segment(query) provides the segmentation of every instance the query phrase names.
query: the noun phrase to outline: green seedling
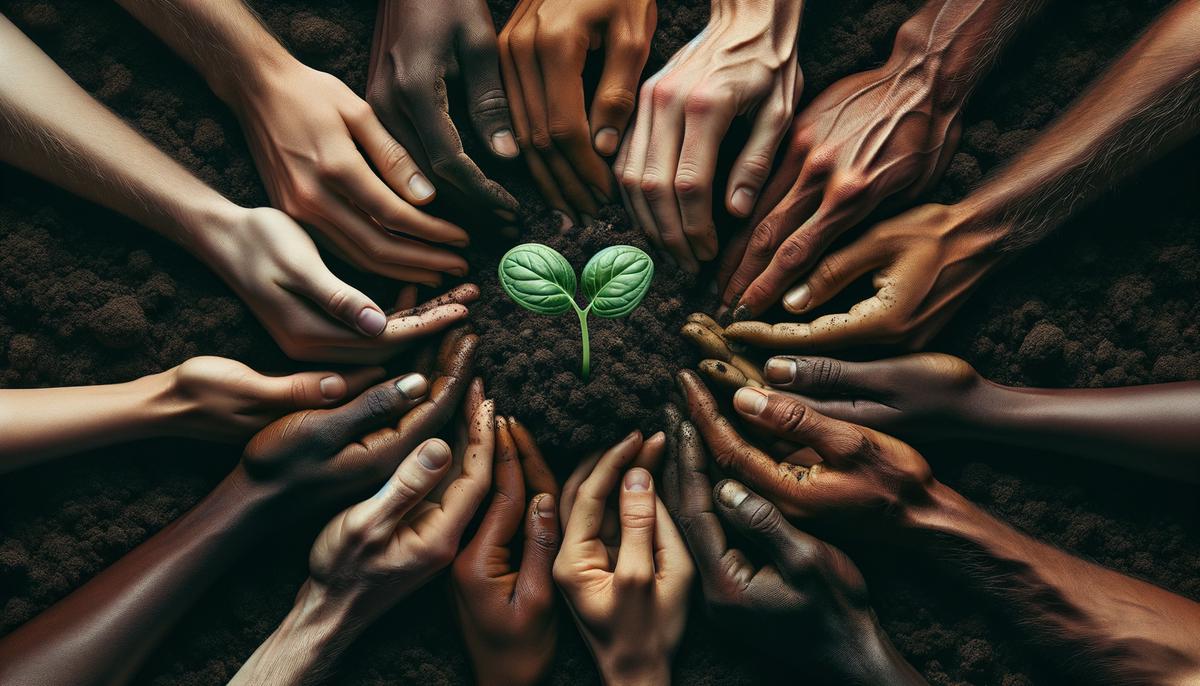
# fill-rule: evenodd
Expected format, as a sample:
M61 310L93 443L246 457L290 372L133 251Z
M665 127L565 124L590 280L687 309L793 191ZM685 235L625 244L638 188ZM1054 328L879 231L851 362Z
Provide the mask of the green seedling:
M587 318L590 312L601 318L617 318L626 316L640 304L648 291L654 272L653 260L644 251L629 245L611 246L600 251L589 260L582 271L582 287L589 304L582 309L574 302L577 285L574 269L562 255L544 244L527 243L512 248L504 255L499 264L499 280L505 292L518 305L538 314L555 315L574 309L579 318L582 340L582 377L586 382L590 373L590 350Z

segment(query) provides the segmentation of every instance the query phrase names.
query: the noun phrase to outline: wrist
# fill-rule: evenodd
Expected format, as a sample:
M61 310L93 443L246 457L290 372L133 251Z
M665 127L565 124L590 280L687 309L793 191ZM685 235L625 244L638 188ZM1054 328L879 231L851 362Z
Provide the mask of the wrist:
M149 375L124 384L135 399L137 409L135 413L141 431L147 436L177 436L179 423L188 411L178 392L177 379L177 366L165 371Z
M898 74L910 75L923 83L937 112L953 115L958 113L986 70L980 67L986 51L980 50L979 42L970 25L960 25L951 30L941 29L934 25L940 18L940 8L931 3L900 26L887 64Z
M303 65L263 28L263 40L243 41L233 47L230 53L230 62L205 74L206 81L217 97L240 114L242 108L254 94L281 82L292 69Z

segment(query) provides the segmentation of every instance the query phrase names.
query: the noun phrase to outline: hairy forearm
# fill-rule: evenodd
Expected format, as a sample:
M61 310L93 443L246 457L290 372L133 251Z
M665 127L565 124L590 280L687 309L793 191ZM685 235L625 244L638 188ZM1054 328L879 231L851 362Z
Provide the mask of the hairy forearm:
M1200 382L1181 382L1108 389L1032 389L990 385L985 392L986 401L974 404L970 423L977 428L976 437L1005 444L1053 450L1191 482L1200 482L1200 405Z
M0 683L54 685L114 684L127 682L173 624L249 546L274 525L278 518L277 493L251 483L239 468L190 511L119 560L83 586L0 641Z
M179 408L172 400L170 374L162 373L120 384L62 388L0 390L0 473L23 467L67 454L81 452L106 445L160 435Z
M208 227L221 225L238 208L184 169L84 91L6 18L0 16L0 77L0 159L115 210L191 249Z
M296 61L242 0L117 0L117 2L197 69L220 99L231 105L243 92L251 92L260 85L266 74Z
M278 628L260 645L232 679L229 685L278 686L291 686L320 683L329 673L333 665L344 650L359 634L369 621L354 609L352 601L332 595L309 579L300 590L293 608Z
M1017 32L1026 19L1040 9L1045 0L930 0L920 11L902 25L898 32L889 64L910 73L929 85L935 102L943 108L960 109L972 91L994 63L1004 47Z
M1025 536L993 518L944 485L934 483L928 504L913 509L905 519L905 541L943 560L993 594L1038 641L1074 657L1063 665L1096 683L1149 684L1184 684L1200 678L1200 604L1152 585L1095 565Z
M1076 209L1113 184L1200 131L1200 0L1179 0L1068 109L1032 145L963 202L983 223L1001 226L1000 249L1010 251L1023 249L1045 237Z

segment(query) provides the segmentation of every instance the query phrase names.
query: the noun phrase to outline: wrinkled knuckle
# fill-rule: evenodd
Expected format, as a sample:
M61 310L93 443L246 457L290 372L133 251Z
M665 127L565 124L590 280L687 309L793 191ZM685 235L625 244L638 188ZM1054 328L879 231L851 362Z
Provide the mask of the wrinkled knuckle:
M536 127L530 137L533 148L543 153L548 153L554 149L554 141L549 130L543 127Z
M813 252L813 243L811 237L805 233L797 233L789 237L779 248L777 258L787 269L797 269L808 262Z
M611 86L605 90L601 98L602 106L612 113L623 116L627 115L633 110L635 103L635 94L633 90L624 86Z
M696 173L689 171L680 171L676 176L674 180L674 189L677 196L682 199L701 199L709 193L709 184Z
M776 423L785 431L793 433L801 432L810 420L810 410L805 404L788 400L779 404L775 410Z
M742 162L740 166L741 170L755 181L760 181L768 176L770 172L772 164L772 159L763 152L755 152L748 155Z
M490 88L478 95L475 105L476 114L484 116L495 114L507 113L509 109L508 100L504 89L498 88Z
M642 180L641 176L627 169L623 169L619 177L619 181L625 190L631 192L636 192L640 190Z
M385 419L391 415L393 405L391 392L385 388L381 387L374 387L367 391L363 397L363 401L366 414L369 419Z
M643 194L648 198L652 200L660 200L666 197L669 192L669 185L665 178L657 174L645 174L640 181L640 186Z
M617 589L628 591L646 589L653 585L654 579L653 570L648 567L639 566L637 569L619 569L614 573L613 580L614 585Z
M710 90L705 89L694 91L687 96L684 102L684 111L686 115L705 116L710 115L716 108L719 104L719 100L715 93Z
M753 257L761 259L769 258L774 254L775 246L775 228L773 222L769 220L764 220L753 229L748 242L747 249Z
M556 143L561 144L569 143L577 141L582 133L580 128L571 122L564 119L556 119L548 123L549 138Z
M667 81L663 80L654 85L651 92L651 103L655 109L664 109L671 106L676 102L677 94L675 87Z
M749 524L752 529L764 534L768 534L773 533L779 529L781 524L781 516L779 510L765 500L760 502L750 514L749 520Z
M817 392L827 392L836 389L839 383L841 375L841 362L828 358L819 358L807 364L807 371L809 378L809 385Z
M412 166L412 161L408 152L401 144L394 140L389 140L385 145L382 153L382 157L379 163L381 172L385 174L393 172L405 170Z

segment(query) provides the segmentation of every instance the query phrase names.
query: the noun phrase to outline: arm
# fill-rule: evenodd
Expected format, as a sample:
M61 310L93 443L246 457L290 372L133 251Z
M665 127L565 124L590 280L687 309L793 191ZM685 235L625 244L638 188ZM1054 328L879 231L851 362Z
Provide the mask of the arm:
M1031 539L992 518L937 481L925 459L905 443L870 429L826 417L795 397L775 391L744 387L734 395L734 409L751 427L790 444L808 446L779 462L743 439L717 411L715 401L695 375L685 371L682 376L691 415L718 463L766 494L790 519L821 519L851 537L876 536L946 560L956 571L979 583L1008 606L1038 642L1055 648L1057 654L1070 656L1063 666L1092 682L1174 684L1194 683L1200 676L1200 604L1151 585L1094 565Z
M867 274L872 274L877 293L854 306L850 312L826 315L807 323L738 322L725 329L728 337L742 342L809 352L872 344L898 345L912 349L923 347L962 305L982 279L1020 251L1043 239L1078 207L1200 130L1200 0L1181 0L1170 7L1102 77L1025 151L985 184L955 206L924 205L875 226L854 243L820 260L806 279L784 295L785 308L796 314L809 313Z
M397 143L378 120L369 106L334 76L308 68L292 57L241 0L119 0L120 4L194 66L239 119L273 205L311 227L325 244L357 267L402 281L439 285L442 273L466 274L466 261L448 250L395 236L404 233L430 243L466 246L468 238L463 229L421 212L414 206L431 202L435 189L403 147Z
M1200 381L1098 389L1047 389L1004 386L984 379L965 361L945 354L924 353L877 361L851 362L819 357L778 356L767 361L763 372L772 387L800 394L814 409L831 417L898 435L935 438L966 438L1035 449L1046 449L1192 482L1200 482L1200 431Z
M757 315L776 302L787 288L805 273L837 237L863 220L886 200L909 204L937 181L955 153L961 132L961 115L968 97L1027 18L1040 8L1044 0L931 0L899 28L890 58L880 67L846 77L822 92L793 122L787 154L757 203L749 224L726 250L719 279L725 285L724 304L737 303L743 314ZM738 216L750 215L749 207Z
M254 542L295 516L339 502L385 480L409 451L442 426L464 393L477 340L469 335L451 339L443 349L438 377L431 384L415 373L371 388L355 400L335 410L308 410L286 416L265 428L251 440L238 467L197 506L58 603L0 640L0 682L77 685L122 683L130 679L160 639L201 594Z

